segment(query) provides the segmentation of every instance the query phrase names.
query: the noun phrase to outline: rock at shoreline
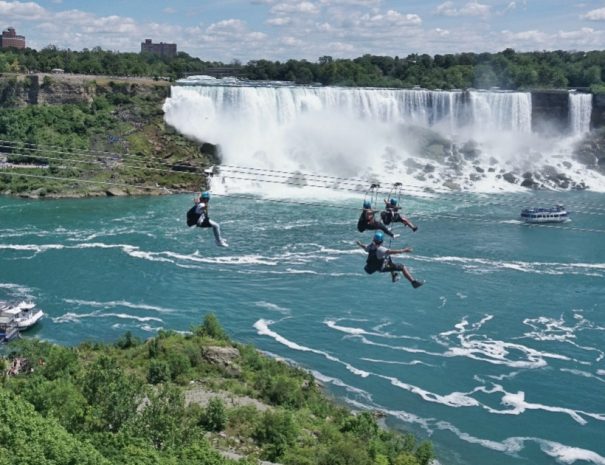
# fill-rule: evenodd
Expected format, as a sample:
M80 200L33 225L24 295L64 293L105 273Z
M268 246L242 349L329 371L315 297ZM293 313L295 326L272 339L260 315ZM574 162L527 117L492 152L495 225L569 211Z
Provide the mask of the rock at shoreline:
M120 189L115 187L111 187L105 191L108 197L112 197L116 196L117 197L128 196L128 193Z

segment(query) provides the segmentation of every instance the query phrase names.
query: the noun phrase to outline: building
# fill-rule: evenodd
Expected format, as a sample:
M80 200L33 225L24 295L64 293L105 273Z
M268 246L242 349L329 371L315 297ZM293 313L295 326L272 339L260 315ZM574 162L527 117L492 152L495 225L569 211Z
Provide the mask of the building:
M146 39L145 42L141 43L141 53L147 52L159 55L163 57L175 57L177 53L177 45L175 44L164 43L162 42L153 44L151 39Z
M0 40L0 48L11 48L24 49L26 45L25 44L25 37L23 36L17 35L15 29L10 27L3 31Z

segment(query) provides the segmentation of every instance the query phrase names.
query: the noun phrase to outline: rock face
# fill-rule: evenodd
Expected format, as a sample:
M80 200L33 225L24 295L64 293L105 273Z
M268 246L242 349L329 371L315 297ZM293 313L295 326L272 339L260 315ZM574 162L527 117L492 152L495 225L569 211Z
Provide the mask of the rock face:
M240 356L238 349L231 347L209 346L204 349L203 355L205 359L222 370L227 374L231 376L238 376L241 371L237 361L239 360Z
M593 105L591 119L591 127L600 128L605 127L605 94L595 94L593 97Z
M550 90L546 91L535 91L531 93L532 111L532 131L545 134L557 134L564 133L569 131L569 95L567 90Z
M590 133L576 146L573 156L575 160L585 165L590 169L595 169L605 175L605 127Z

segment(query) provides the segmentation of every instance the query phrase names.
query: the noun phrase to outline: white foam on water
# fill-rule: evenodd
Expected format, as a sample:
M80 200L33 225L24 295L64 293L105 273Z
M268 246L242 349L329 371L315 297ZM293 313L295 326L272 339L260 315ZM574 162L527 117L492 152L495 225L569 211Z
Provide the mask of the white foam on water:
M552 275L563 275L568 274L586 276L605 276L605 273L600 273L597 271L605 271L605 263L576 263L542 262L506 261L481 258L450 256L441 256L429 257L416 255L411 258L420 261L431 262L435 262L449 265L458 266L469 272L488 273L503 271L515 271L526 273Z
M372 395L366 391L362 389L352 386L342 381L341 379L332 377L325 375L320 372L316 370L311 370L311 374L319 381L325 384L329 383L335 386L341 387L345 389L346 391L360 396L368 401L372 402Z
M600 382L605 383L605 379L601 378L597 376L592 373L582 370L574 369L560 368L560 371L563 372L569 373L574 375L586 378L594 379ZM598 370L597 373L598 375Z
M96 311L89 313L79 313L69 312L59 316L51 318L54 323L68 323L81 322L82 319L93 318L114 318L135 320L141 322L157 321L163 323L162 319L155 317L140 317L140 316L123 313L104 313L100 311Z
M499 410L484 406L488 411L495 414L518 415L524 413L528 410L540 410L552 413L561 413L570 416L573 420L582 425L587 424L587 420L583 417L588 417L600 421L605 421L605 414L593 413L580 410L575 410L570 408L546 405L538 403L526 402L524 391L512 392L508 392L499 385L495 385L490 389L483 387L476 388L475 390L491 394L496 393L502 393L501 404L512 408L505 410Z
M553 359L567 361L572 360L564 355L534 349L521 344L491 339L479 334L467 334L468 321L464 318L455 325L455 329L440 333L434 340L448 349L442 356L448 357L453 356L461 356L498 365L504 365L514 368L540 368L547 365L546 359ZM478 331L486 323L492 319L493 315L488 315L479 321L470 325L470 331ZM508 357L512 352L517 353L524 359L512 360ZM455 337L455 341L449 340L451 336Z
M370 358L362 357L361 360L367 361L372 363L385 364L389 364L402 365L409 366L422 365L430 367L437 367L437 365L433 365L419 360L415 360L408 362L389 360L374 359Z
M63 299L66 303L79 305L83 306L107 308L124 307L135 309L147 310L162 313L177 313L181 310L150 305L133 303L125 300L111 301L104 301L104 302L75 299Z
M602 332L605 328L588 321L579 311L574 311L575 324L568 324L565 320L563 316L556 318L542 316L535 318L525 318L522 323L530 327L534 330L533 331L525 332L522 337L538 341L555 341L569 344L579 349L590 352L596 352L596 362L601 361L605 356L605 352L601 349L597 347L584 346L577 343L577 333L584 331L593 331Z
M324 324L332 329L351 335L368 335L391 339L402 339L421 340L423 339L415 336L399 335L394 335L386 332L378 331L367 331L361 328L357 328L344 326L337 324L339 321L346 320L350 320L343 318L339 318L335 319L325 319Z
M542 439L532 439L539 444L542 451L559 462L565 464L572 464L578 461L588 462L597 465L605 465L605 457L593 451L577 447L567 446L557 442L549 441Z
M353 399L345 399L345 401L359 410L372 411L378 411L386 415L389 415L409 424L419 425L423 429L430 435L433 431L430 425L433 421L433 419L426 419L405 411L399 410L390 410L377 404L373 403L369 405L365 404Z
M402 381L397 378L373 373L375 376L389 381L392 385L417 395L426 401L456 408L463 407L478 407L483 405L477 400L468 395L470 393L457 392L453 392L443 395L428 391L419 387Z
M274 311L278 312L285 315L289 315L291 311L287 308L285 308L273 303L265 301L258 301L254 303L257 307L264 308Z
M306 352L314 353L322 356L331 361L344 365L350 372L363 378L367 377L371 374L359 369L348 363L344 362L328 353L317 349L310 348L289 340L268 327L276 322L269 320L260 319L254 323L253 327L256 329L259 335L265 335L271 337L277 342L291 349Z

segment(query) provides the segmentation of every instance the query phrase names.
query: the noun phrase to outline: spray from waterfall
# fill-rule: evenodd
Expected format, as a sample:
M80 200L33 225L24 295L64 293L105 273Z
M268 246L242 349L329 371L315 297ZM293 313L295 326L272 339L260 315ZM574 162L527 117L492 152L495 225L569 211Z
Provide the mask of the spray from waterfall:
M519 190L539 186L564 188L605 186L602 175L587 170L571 158L572 138L544 138L532 132L531 94L523 92L442 91L288 86L198 85L173 87L171 96L164 105L166 121L182 133L198 140L218 145L223 164L305 173L314 173L344 178L378 179L418 186L481 191ZM283 186L241 182L232 182L227 181L216 187L236 190L271 192L275 195L293 195L292 188L283 193ZM579 116L570 116L572 124L585 129L588 102L574 100ZM328 195L306 188L296 191L302 195Z

